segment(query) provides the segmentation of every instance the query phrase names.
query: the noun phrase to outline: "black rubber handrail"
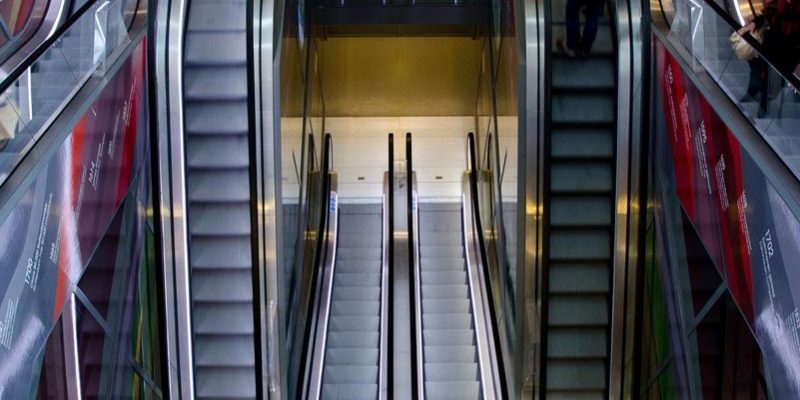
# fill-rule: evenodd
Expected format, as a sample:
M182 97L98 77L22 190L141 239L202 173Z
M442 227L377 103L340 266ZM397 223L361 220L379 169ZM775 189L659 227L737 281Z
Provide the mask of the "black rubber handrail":
M415 283L416 279L415 263L416 249L414 230L413 177L412 136L411 132L407 132L405 137L406 157L407 212L408 224L409 262L409 277L410 321L410 326L412 334L417 332L416 316L418 311L416 308L416 287ZM418 365L417 352L418 343L413 338L411 341L411 364L415 369ZM419 383L417 377L418 373L411 373L411 394L418 394Z
M474 217L476 234L479 246L479 255L482 267L481 270L487 291L486 296L489 306L489 315L492 326L496 328L492 330L492 339L494 343L496 360L499 378L501 394L501 398L508 398L505 376L504 364L501 358L502 354L501 339L499 333L497 316L491 282L491 275L489 268L488 259L480 211L480 207L478 189L478 176L479 170L477 154L474 137L474 133L470 132L467 136L469 159L469 181L472 210L465 210L466 213L472 211Z
M308 307L305 315L312 317L314 306L319 300L316 295L319 276L323 267L325 254L323 250L326 244L327 231L329 223L329 206L331 187L332 138L330 133L326 133L323 142L323 157L320 171L321 177L321 190L318 198L320 210L317 231L313 270L310 276L310 289ZM314 339L314 335L310 328L315 324L306 323L305 330L305 338L300 359L308 361L308 356L315 346L311 345ZM298 388L297 393L304 393L304 389L309 383L306 376L307 370L311 365L301 362L298 377ZM320 330L320 325L315 327Z
M800 90L800 81L793 71L785 71L778 67L771 59L764 49L763 44L758 42L751 34L746 34L742 36L753 48L763 60L785 80L789 82L796 89ZM714 10L716 14L720 16L730 27L736 31L741 28L741 25L726 11L718 4L711 0L703 0L708 6ZM795 49L786 51L797 51Z
M67 32L99 1L97 0L91 0L84 4L60 26L59 26L51 36L46 39L20 63L16 66L0 84L0 94L5 93L19 78L25 71L29 68Z
M391 370L393 366L393 312L395 304L392 287L394 280L393 261L394 263L394 137L393 133L389 133L388 138L388 197L387 201L388 225L387 229L388 249L387 262L388 260L388 283L386 287L386 297L389 301L386 325L387 342L386 360L385 365L388 369L387 374L387 388L388 398L392 398L393 390L394 377Z

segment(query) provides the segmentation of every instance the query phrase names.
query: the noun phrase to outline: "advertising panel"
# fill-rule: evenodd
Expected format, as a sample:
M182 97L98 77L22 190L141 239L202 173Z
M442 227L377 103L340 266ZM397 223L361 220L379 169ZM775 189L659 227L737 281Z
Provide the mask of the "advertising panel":
M657 79L665 116L669 148L655 151L669 151L672 161L675 191L681 205L742 313L749 323L761 348L770 391L776 398L800 398L800 315L797 308L800 302L800 223L747 152L740 144L725 122L714 111L673 57L660 42L656 41Z
M131 184L133 173L143 161L146 125L140 123L140 114L144 111L145 41L142 41L108 83L52 157L45 159L28 186L17 188L23 193L6 219L0 222L0 341L0 398L28 398L32 386L37 384L32 366L41 353L52 328L94 251L110 224Z

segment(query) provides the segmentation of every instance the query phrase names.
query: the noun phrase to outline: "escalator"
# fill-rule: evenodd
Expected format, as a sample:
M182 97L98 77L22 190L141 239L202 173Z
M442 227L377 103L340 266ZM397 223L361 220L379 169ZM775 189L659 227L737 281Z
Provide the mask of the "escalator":
M322 385L322 399L377 399L380 350L381 322L382 206L373 204L348 204L340 206L338 244L333 282L332 298Z
M246 2L242 0L194 0L189 7L184 52L184 87L185 129L190 268L191 272L192 317L194 328L194 348L195 389L197 398L256 398L253 310L249 170L246 53Z
M409 208L413 212L412 235L414 239L411 254L416 307L419 316L416 328L417 352L421 357L417 364L417 373L421 383L420 398L435 399L492 399L505 397L501 367L500 353L497 341L493 308L491 304L485 253L477 208L477 176L474 168L469 168L463 175L461 202L431 202L424 193L418 193L411 161L412 148L409 134L408 139L407 161L412 183L409 188L412 192ZM467 141L472 166L476 165L473 137L471 133Z
M306 367L304 381L300 391L305 399L372 399L385 398L386 357L387 333L386 327L388 268L388 239L390 235L386 216L388 196L384 196L384 204L338 204L336 173L329 169L332 161L331 136L327 134L323 151L323 172L327 170L320 203L326 209L322 213L317 260L312 283L314 296L312 300L311 327L307 339Z
M475 334L473 306L471 302L463 236L461 203L421 203L419 207L421 292L424 370L426 398L435 399L448 398L479 399L481 383L479 373L479 364Z
M571 59L553 46L551 74L549 78L551 111L549 117L550 131L548 185L549 196L545 206L545 233L550 245L545 247L544 261L548 272L543 340L546 345L544 388L547 398L601 398L607 396L607 369L610 321L610 288L613 234L613 207L615 200L615 150L616 74L614 39L608 19L602 17L597 38L591 52L585 59ZM551 5L552 38L557 39L565 36L564 1L557 1Z

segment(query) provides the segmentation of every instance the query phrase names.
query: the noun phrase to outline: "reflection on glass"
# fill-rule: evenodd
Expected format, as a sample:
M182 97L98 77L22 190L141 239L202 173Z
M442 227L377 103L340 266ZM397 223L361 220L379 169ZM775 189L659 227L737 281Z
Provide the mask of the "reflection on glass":
M638 371L644 390L648 387L652 379L658 379L657 387L664 378L657 378L657 374L665 363L672 362L672 351L669 319L664 291L660 275L660 267L656 256L655 243L656 237L655 228L651 220L646 235L645 256L643 285L642 328L642 334L638 344L641 348L641 371ZM663 386L656 388L656 393L663 394L670 393L671 385ZM664 398L663 396L649 397L647 398ZM654 395L652 387L648 392Z
M692 2L690 6L682 2L676 2L682 7L677 7L678 12L670 31L670 36L680 42L692 55L697 67L705 70L731 99L738 104L739 108L794 173L800 178L800 92L788 79L796 79L790 70L785 71L787 79L783 78L774 65L766 62L761 58L748 61L738 58L731 45L730 41L736 30L706 1Z
M41 368L39 382L36 397L38 399L59 400L67 400L66 374L64 355L64 342L62 332L62 319L59 317L47 342L41 362Z
M766 399L767 395L761 358L761 352L745 320L729 295L725 294L716 303L698 325L692 338L698 349L691 362L696 363L699 371L701 392L704 398L747 399Z
M105 62L130 41L123 15L123 3L131 0L114 0L96 3L72 25L66 33L41 55L39 59L9 86L0 96L0 184L30 149L44 130L83 82L96 73L105 73Z
M85 399L99 399L102 380L104 376L104 371L109 371L109 359L106 355L106 345L109 341L105 331L84 306L80 301L76 301L76 326L79 369L81 380L81 392Z

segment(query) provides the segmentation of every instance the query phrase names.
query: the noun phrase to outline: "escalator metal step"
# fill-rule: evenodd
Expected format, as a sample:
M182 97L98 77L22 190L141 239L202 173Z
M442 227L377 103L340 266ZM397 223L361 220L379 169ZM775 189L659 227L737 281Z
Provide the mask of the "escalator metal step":
M604 19L601 23L591 53L584 59L574 60L556 52L552 54L551 132L549 184L550 197L546 205L549 223L547 302L546 341L545 390L547 399L607 399L606 387L610 289L615 196L616 150L616 73L614 38L610 23ZM566 0L556 0L552 5L552 35L554 41L564 37L564 13Z
M424 204L420 204L420 275L422 306L422 327L424 386L426 397L432 399L459 399L480 398L480 382L473 317L461 231L461 210L459 204Z
M325 399L376 399L378 394L379 366L381 279L381 228L382 208L371 204L355 205L342 204L340 208L337 257L333 280L333 289L323 374L321 397Z

